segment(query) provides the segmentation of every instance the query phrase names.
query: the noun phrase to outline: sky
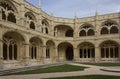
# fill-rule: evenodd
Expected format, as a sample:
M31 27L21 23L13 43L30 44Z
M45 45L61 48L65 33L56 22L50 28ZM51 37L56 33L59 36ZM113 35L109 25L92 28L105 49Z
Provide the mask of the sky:
M52 14L56 17L72 18L76 17L75 16L75 15L79 18L93 16L95 16L96 9L97 10L99 15L104 14L119 12L120 10L120 0L41 0L41 6L42 10L49 14L54 13ZM38 7L38 0L26 0L35 6Z

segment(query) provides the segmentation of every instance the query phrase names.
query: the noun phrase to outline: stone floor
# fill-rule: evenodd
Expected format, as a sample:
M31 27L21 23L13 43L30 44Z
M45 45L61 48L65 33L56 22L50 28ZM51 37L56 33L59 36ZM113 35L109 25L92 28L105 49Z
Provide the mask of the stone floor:
M91 75L109 75L120 76L120 73L116 72L110 72L100 70L108 67L102 67L98 66L88 65L81 64L69 63L72 65L83 66L88 67L90 68L87 68L83 71L77 71L71 72L67 72L53 73L49 73L39 74L25 75L19 75L5 76L0 76L0 79L36 79L47 78L60 77L75 76Z

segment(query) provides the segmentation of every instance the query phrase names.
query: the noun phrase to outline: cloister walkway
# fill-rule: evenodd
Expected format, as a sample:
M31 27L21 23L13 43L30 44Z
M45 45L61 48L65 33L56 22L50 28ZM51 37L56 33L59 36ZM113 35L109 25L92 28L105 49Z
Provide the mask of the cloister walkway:
M77 76L92 75L109 75L116 76L120 76L120 73L114 72L109 72L100 70L107 67L103 67L90 65L79 64L73 63L68 63L72 65L83 66L88 67L90 68L86 68L84 71L80 71L68 72L62 72L58 73L60 72L56 73L49 73L37 74L23 75L19 75L5 76L0 76L0 79L39 79L46 78L61 77L73 76Z

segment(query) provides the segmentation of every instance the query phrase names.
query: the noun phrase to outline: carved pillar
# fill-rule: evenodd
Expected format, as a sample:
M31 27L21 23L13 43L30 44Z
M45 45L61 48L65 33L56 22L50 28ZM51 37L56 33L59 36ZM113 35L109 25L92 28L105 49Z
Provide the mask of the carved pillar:
M25 60L25 64L26 66L29 65L29 57L30 59L29 52L29 43L25 43L24 46L25 51L24 49L25 56L24 59Z
M12 44L12 60L14 60L14 44Z
M10 57L9 59L9 46L10 44L8 42L7 47L7 59L9 62Z
M45 64L46 58L46 46L43 46L43 58Z
M74 59L75 61L79 61L79 52L78 48L74 48Z
M100 48L101 47L95 47L95 62L100 62L101 55Z
M55 28L54 33L55 33L55 37L59 36L58 35L58 30L59 29Z
M57 63L58 60L58 47L55 47L55 57Z

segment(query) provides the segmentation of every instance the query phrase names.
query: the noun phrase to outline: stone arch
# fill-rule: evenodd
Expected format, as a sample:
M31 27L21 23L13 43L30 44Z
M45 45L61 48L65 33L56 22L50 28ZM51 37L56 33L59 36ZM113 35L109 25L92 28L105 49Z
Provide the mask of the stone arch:
M7 30L2 33L3 35L7 33L13 32L18 34L18 35L22 36L26 43L27 43L27 40L29 40L26 36L26 35L18 31L14 30Z
M29 54L31 59L38 59L39 55L41 54L42 48L41 47L43 46L43 42L39 37L35 36L31 38L30 39L29 41L30 43L29 51L30 49Z
M110 34L114 34L118 33L119 30L118 29L116 26L112 26L110 29Z
M53 59L55 56L55 45L54 41L50 40L49 39L46 43L46 47L47 45L46 50L46 58L51 59Z
M11 0L1 0L0 3L5 3L7 6L8 4L10 8L7 10L11 10L15 12L16 13L18 13L18 11L16 7L12 2ZM6 8L4 5L3 8ZM3 4L0 4L1 5Z
M86 31L85 30L81 30L79 34L79 36L86 36Z
M23 44L25 43L25 39L24 38L20 33L14 31L10 31L5 33L4 32L2 39L3 37L3 54L4 60L17 60L22 59L19 57L22 57L23 52L22 54L18 54L24 51L21 49L20 49Z
M32 12L29 11L25 13L25 17L27 17L31 20L37 21L36 17L35 16Z
M73 37L73 30L71 29L69 30L67 30L65 36L68 37Z
M7 0L8 1L4 0L1 0L0 3L1 8L2 12L2 19L5 20L16 23L16 15L18 12L15 6L11 1Z
M88 58L90 59L95 58L95 47L93 43L89 42L83 42L78 45L79 53L79 57L82 58L87 59L85 58L89 59Z
M67 60L68 61L72 61L74 56L73 51L73 45L70 43L67 42L63 42L58 45L58 50L59 60L62 61Z
M35 30L36 28L36 24L35 23L37 20L35 16L32 12L26 12L24 16L26 17L26 23L28 23L30 29L31 29Z
M95 33L93 29L89 29L87 33L88 36L92 36L96 34Z
M42 22L41 22L43 27L42 28L42 33L44 30L46 34L49 34L49 31L50 27L48 26L50 26L48 21L45 19L43 19Z
M73 35L74 31L72 27L67 25L57 25L53 28L56 29L57 29L57 36L60 37L73 37Z
M119 31L118 26L118 25L116 21L109 19L105 21L104 21L101 26L102 26L101 31L102 36L104 34L114 34L118 33L118 29Z
M103 27L101 30L101 34L104 35L105 34L109 34L109 31L107 27Z
M104 61L104 57L107 61L108 58L109 61L113 61L112 59L119 59L119 53L120 49L119 51L119 45L116 41L110 40L105 40L107 41L103 41L100 45L101 51L101 57ZM115 61L119 61L117 60L113 60Z
M95 35L94 28L94 26L93 25L88 23L84 23L84 24L80 26L80 29L79 36L91 36Z

